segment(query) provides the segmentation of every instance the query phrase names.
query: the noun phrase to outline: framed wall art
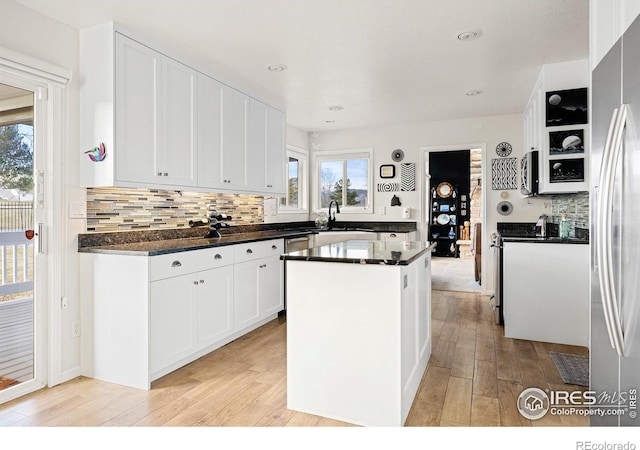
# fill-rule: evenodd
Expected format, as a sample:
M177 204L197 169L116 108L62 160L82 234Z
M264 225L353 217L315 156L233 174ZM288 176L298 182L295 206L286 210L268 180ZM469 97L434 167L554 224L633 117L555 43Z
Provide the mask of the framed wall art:
M560 155L584 153L584 129L574 129L576 130L552 131L549 132L549 155Z
M380 178L384 178L386 179L395 177L395 166L391 164L387 165L381 165L380 168Z
M587 88L580 88L566 90L546 92L546 127L580 124L587 124L587 106L588 102L587 93Z
M549 161L549 182L552 183L577 182L582 182L585 180L584 175L584 158L575 158L571 159L555 159Z

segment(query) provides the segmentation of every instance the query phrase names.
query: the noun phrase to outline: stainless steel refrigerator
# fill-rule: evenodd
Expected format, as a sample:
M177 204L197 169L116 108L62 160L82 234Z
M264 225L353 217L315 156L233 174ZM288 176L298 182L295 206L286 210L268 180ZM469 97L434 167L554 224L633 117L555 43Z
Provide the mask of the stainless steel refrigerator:
M591 426L640 426L634 399L635 391L640 389L640 123L640 15L592 73L592 125L590 193L591 216L591 297L590 390L605 394L592 409L623 408L624 414L619 415L591 416Z

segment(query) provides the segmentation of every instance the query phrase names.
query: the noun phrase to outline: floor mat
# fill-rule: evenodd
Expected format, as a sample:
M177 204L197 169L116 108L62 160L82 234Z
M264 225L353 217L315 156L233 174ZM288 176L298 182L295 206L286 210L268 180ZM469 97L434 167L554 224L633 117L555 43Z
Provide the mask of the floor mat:
M570 384L589 387L589 358L586 356L561 353L551 351L549 353L564 382Z

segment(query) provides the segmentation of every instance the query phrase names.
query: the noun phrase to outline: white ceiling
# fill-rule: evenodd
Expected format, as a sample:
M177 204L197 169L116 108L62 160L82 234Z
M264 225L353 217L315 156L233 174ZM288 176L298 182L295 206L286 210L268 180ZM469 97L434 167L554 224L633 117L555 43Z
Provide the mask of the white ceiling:
M151 40L173 56L207 71L212 75L259 98L286 108L289 124L307 131L390 125L404 123L522 113L542 64L588 58L588 0L54 0L15 0L20 3L77 28L113 21ZM481 39L464 42L457 40L458 33L471 29L482 29ZM265 68L273 64L285 64L289 69L277 74ZM484 94L473 97L464 95L468 90L483 90ZM328 111L331 105L344 106L341 112Z

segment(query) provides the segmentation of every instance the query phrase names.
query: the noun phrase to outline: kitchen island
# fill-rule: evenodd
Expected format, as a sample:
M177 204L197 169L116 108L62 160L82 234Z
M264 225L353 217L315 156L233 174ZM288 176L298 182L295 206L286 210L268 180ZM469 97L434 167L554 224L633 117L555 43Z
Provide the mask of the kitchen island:
M405 421L431 354L430 302L431 296L431 252L434 245L424 242L372 241L356 240L326 245L283 255L286 264L287 326L287 408L365 426L402 426Z

